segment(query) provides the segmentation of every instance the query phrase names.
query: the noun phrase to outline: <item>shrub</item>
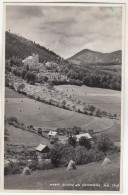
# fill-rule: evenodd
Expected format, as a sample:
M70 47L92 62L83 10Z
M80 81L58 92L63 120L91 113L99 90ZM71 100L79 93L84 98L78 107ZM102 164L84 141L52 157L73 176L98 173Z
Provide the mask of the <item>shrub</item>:
M37 167L36 168L36 169L41 170L53 169L54 167L54 165L50 162L44 162L46 161L38 163Z
M78 146L75 150L75 161L77 165L83 164L87 163L87 158L88 154L87 153L87 149L86 148L82 146Z
M12 124L16 123L18 124L19 123L17 118L12 116L7 118L7 121L10 125L14 125Z
M37 170L38 168L37 169L38 163L36 160L34 160L29 163L28 164L29 169L31 169L33 171Z
M38 134L42 134L42 129L40 128L38 128Z
M84 146L88 151L91 147L91 141L85 137L83 135L79 140L79 145L82 146Z
M74 146L75 148L76 144L76 137L74 137L70 136L68 140L68 144Z
M5 86L8 87L9 87L9 79L7 78L5 78Z
M33 73L29 71L26 73L25 79L26 79L28 83L32 82L32 84L35 84L36 79L36 75Z
M58 167L59 165L63 165L68 163L70 161L68 160L74 159L74 155L75 151L74 147L67 145L60 143L62 144L55 144L53 148L51 149L50 156L52 162L54 166Z
M101 135L97 140L96 142L97 148L101 151L106 155L108 151L112 151L114 148L114 144L113 143L107 135Z
M11 162L6 166L4 168L4 175L9 175L18 174L22 172L22 166L19 165L19 163L15 163Z

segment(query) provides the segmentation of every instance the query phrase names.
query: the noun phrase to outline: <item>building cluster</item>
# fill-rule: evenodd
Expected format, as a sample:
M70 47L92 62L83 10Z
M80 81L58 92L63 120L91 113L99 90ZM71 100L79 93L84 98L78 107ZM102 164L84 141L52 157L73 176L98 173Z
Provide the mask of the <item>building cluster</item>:
M40 160L42 156L45 160L46 159L48 158L48 155L50 151L50 147L47 145L40 144L36 149L36 153ZM53 142L51 141L52 139L54 143L56 141L54 140L59 140L58 133L55 131L49 131L47 135L51 143ZM89 140L92 141L92 138L89 133L84 133L76 135L76 142L78 143L81 137L85 137ZM62 142L60 143L67 143L65 142L69 139L68 138L66 139L62 139Z

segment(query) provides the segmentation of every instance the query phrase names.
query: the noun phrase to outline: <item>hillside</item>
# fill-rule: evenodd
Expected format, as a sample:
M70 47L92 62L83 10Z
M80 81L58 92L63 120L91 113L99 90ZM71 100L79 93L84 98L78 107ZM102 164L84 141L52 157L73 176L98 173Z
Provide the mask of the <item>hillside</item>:
M58 55L42 46L39 45L32 41L26 39L21 36L15 34L9 33L11 32L6 32L6 44L5 48L6 52L6 59L9 59L13 57L14 56L23 59L31 55L33 54L31 53L38 53L40 58L40 62L49 61L55 61L59 58L61 58Z
M88 50L90 49L85 49L77 53L68 59L69 61L81 64L90 64L94 65L95 64L100 65L98 64L109 65L119 65L121 64L122 52L121 50L116 51L114 52L108 53L104 53Z
M112 155L109 157L111 161L111 164L107 167L101 167L102 161L77 166L77 169L74 171L66 171L66 168L61 168L49 170L37 171L32 173L32 175L25 176L21 177L21 175L5 176L5 189L36 190L88 190L97 191L101 190L110 191L119 191L120 188L119 183L120 183L119 178L120 178L119 171L120 173L119 153ZM86 185L88 184L95 184L92 186ZM108 186L105 185L108 184ZM54 185L57 184L59 185Z

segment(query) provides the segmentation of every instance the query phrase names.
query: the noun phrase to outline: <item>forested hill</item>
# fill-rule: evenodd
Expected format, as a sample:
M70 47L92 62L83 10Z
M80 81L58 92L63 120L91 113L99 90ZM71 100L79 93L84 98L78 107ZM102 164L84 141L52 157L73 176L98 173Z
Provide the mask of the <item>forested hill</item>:
M93 64L100 65L100 64L107 65L120 65L122 60L121 57L122 59L122 51L120 50L114 52L108 53L103 53L94 51L87 49L85 49L81 51L76 54L70 58L68 60L75 63L83 64L87 65L85 64L91 64L95 65Z
M49 61L55 61L60 58L59 56L52 51L49 50L44 47L39 45L34 42L16 34L13 34L9 32L6 32L6 53L6 59L9 59L13 57L14 56L23 59L31 55L33 54L31 53L38 53L40 58L40 62Z

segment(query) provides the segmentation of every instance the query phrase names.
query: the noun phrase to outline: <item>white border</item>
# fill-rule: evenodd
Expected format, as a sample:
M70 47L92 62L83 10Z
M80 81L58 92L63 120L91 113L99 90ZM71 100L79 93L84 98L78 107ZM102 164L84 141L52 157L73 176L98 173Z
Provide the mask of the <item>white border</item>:
M128 32L128 23L127 25L128 15L127 11L128 7L128 1L126 0L123 1L119 0L112 0L114 1L106 0L100 0L97 2L96 0L90 1L81 0L80 2L97 3L110 3L108 4L115 3L126 3L126 33L125 44L126 42L125 49L125 68L124 77L125 75L124 84L124 91L125 89L124 95L125 93L124 100L124 133L123 137L124 137L122 141L124 141L124 147L122 152L123 156L123 192L121 194L123 195L127 195L128 193L128 140L127 142L128 134L128 129L127 131L128 123L128 118L127 120L128 114L128 81L127 77L128 73L128 56L127 58L128 52L128 44L127 46L128 40L128 36L127 38ZM3 20L3 11L2 6L3 8L3 2L5 2L6 1L1 0L0 3L0 26L2 26ZM0 78L2 78L2 44L0 46L0 66L1 64L0 71ZM0 43L2 43L2 32L2 28L0 28ZM2 84L0 79L0 94L1 96L2 87L1 89ZM109 192L102 192L104 193L97 192L100 194L112 194ZM8 0L6 2L10 3L15 2L17 1ZM63 0L57 1L55 0L54 2L69 2ZM29 0L26 1L29 2L39 2L39 1ZM44 1L40 1L42 3L43 2L53 2L53 1L46 0ZM16 2L27 2L24 0L19 0L21 1L16 0L18 1ZM75 0L74 0L70 0L70 2L79 2ZM3 105L1 105L1 101L0 102L0 110ZM86 191L83 193L89 194L90 194L90 193ZM67 194L71 194L75 192L71 192ZM57 192L58 195L61 192ZM6 194L4 193L2 192L1 194ZM3 146L1 145L0 145L1 148ZM78 191L77 194L80 194ZM119 193L117 192L116 194L120 194ZM96 193L91 193L91 194L95 194ZM18 194L20 193L16 193L14 194ZM68 193L64 193L62 194L66 194ZM36 194L35 191L34 194ZM47 194L46 191L45 194ZM6 193L7 194L9 194L10 193ZM1 136L1 131L0 134ZM29 194L31 193L26 193ZM1 119L0 121L1 123ZM1 173L1 169L0 171ZM1 97L0 99L1 100Z

